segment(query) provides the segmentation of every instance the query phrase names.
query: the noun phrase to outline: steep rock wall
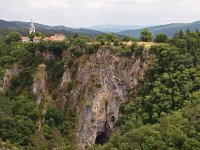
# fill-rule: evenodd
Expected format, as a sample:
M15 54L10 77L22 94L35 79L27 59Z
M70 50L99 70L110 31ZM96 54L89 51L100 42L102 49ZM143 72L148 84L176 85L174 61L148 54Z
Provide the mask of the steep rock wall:
M0 87L0 91L9 89L11 82L11 81L13 77L18 75L23 71L22 66L21 68L18 64L14 64L12 67L12 68L6 70L4 76L3 75L3 80Z
M48 96L47 93L47 89L46 84L47 86L46 82L47 78L46 65L44 64L40 64L37 69L37 71L35 75L34 76L34 81L32 86L32 90L35 95L36 93L37 98L36 99L36 103L39 105L41 103L42 99L43 99Z
M101 48L95 55L91 55L85 63L79 62L78 70L75 76L72 76L70 69L66 68L64 73L62 79L59 89L60 93L60 99L59 99L61 106L64 110L75 108L77 112L77 143L79 148L83 149L89 145L94 144L96 140L96 138L105 132L113 132L115 129L115 124L118 118L119 114L119 109L122 103L126 102L128 98L128 93L130 89L136 87L138 84L138 80L142 79L145 70L147 66L139 57L135 57L134 55L130 58L120 57L122 56L113 55L111 51L106 48ZM74 84L73 88L70 92L66 92L66 88L72 83Z

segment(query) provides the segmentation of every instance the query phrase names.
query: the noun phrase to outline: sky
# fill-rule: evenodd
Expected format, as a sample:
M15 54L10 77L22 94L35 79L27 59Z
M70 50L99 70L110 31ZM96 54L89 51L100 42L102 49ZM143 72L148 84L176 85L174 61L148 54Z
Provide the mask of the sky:
M63 25L73 27L85 27L94 25L105 24L130 25L138 25L143 26L164 24L171 23L182 23L191 22L195 21L200 20L200 0L0 0L0 19L12 21L30 21L32 17L35 22L51 25Z

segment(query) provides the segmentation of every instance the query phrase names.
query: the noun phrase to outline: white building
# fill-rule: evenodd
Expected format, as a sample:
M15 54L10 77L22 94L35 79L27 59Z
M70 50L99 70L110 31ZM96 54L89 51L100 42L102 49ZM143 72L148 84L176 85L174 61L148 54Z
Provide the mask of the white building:
M34 33L35 33L35 29L34 24L32 19L31 18L31 23L29 29L29 34Z

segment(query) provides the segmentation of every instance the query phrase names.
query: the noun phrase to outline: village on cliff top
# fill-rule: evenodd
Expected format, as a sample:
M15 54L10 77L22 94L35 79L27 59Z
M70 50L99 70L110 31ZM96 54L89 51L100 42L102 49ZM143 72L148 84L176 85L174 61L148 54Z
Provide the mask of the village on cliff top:
M35 43L43 41L54 41L61 42L65 40L65 35L61 34L55 34L55 35L48 37L44 37L44 38L40 36L39 37L35 36L33 38L32 42L36 42ZM34 34L36 33L36 29L34 25L33 20L31 20L31 23L29 29L29 35ZM30 38L26 36L22 36L21 38L22 42L31 42L31 39Z

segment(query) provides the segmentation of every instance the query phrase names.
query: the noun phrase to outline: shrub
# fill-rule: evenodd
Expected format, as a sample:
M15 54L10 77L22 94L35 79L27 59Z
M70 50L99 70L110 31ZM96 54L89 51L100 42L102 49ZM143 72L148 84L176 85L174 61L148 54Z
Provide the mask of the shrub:
M7 37L6 35L5 42L7 44L9 44L20 41L21 39L21 35L17 32L11 32Z
M157 35L156 34L155 42L160 43L167 43L168 42L168 38L166 34L162 33Z
M101 47L102 46L106 45L105 44L105 41L104 40L100 40Z
M131 41L131 37L129 36L127 36L122 39L123 42L127 42Z
M119 46L120 44L119 40L115 40L113 43L114 46Z
M71 82L70 81L67 85L66 92L69 93L73 90L73 83Z
M96 53L97 49L98 50L100 46L99 44L91 44L93 45L88 45L87 47L87 51L89 54L93 54Z
M81 47L76 46L72 46L69 48L69 52L70 50L75 56L80 57L82 54L83 56L83 52L81 48Z
M144 42L148 42L152 41L153 37L151 32L147 29L143 29L141 32L140 40Z
M144 45L139 45L135 51L135 55L138 56L143 57L145 48Z
M123 49L120 53L121 55L126 56L131 56L132 54L132 50L130 48L127 48Z
M101 88L102 87L101 83L97 83L95 84L96 88Z
M45 119L48 123L48 121L52 122L53 119L56 126L57 126L63 123L64 119L64 117L63 112L59 109L55 107L52 107L48 108L48 109L45 115Z

